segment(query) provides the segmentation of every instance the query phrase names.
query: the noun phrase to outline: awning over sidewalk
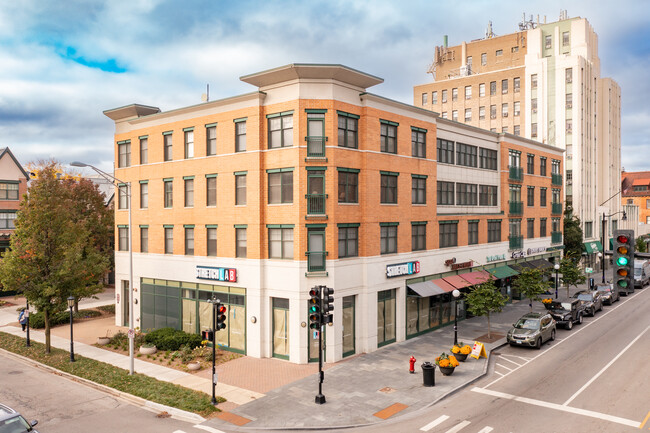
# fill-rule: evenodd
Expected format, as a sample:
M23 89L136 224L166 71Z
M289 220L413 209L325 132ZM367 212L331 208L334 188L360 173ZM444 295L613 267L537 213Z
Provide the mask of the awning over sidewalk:
M415 292L422 297L428 297L446 293L446 291L441 288L431 281L424 281L426 282L412 283L406 286Z
M512 268L518 272L521 273L523 269L529 268L532 269L536 269L536 266L530 261L523 261L525 262L521 262L509 265Z
M440 279L435 279L430 281L447 292L451 292L457 288L455 287L443 279L441 277Z
M443 278L444 282L445 281L457 289L461 289L472 285L472 283L466 280L460 275L451 275L453 276L448 276Z
M600 241L596 240L596 241L585 242L583 245L588 255L589 254L593 254L603 250L603 247Z
M506 265L504 265L491 269L487 270L498 279L501 279L518 275L519 273L510 267Z
M473 285L480 284L487 281L496 279L492 275L484 270L474 271L475 272L465 273L460 275L463 279L469 282Z
M532 261L532 262L538 269L543 270L553 268L553 264L551 264L548 260L542 259L537 259Z

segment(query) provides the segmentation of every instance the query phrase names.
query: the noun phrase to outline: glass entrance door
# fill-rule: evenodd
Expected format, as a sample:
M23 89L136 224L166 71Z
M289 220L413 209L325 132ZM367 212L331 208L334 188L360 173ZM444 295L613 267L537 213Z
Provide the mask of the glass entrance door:
M343 344L343 358L355 354L355 296L343 297L343 310L342 314L343 334L342 338Z
M130 308L130 300L129 281L123 280L122 283L122 310L123 326L127 327L129 326Z
M289 300L282 298L273 298L273 350L272 356L289 360Z

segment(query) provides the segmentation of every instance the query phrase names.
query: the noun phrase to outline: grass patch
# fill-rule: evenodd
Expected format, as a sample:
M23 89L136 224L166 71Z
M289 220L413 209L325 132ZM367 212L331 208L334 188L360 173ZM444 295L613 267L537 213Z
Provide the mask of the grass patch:
M26 347L24 338L20 338L0 331L0 348L31 359L59 370L148 400L198 414L205 417L218 410L211 403L211 397L204 393L188 389L181 386L161 381L142 374L136 373L130 376L128 371L102 362L76 355L74 364L69 361L69 352L52 347L50 354L46 354L44 344L32 341L30 347ZM218 402L224 402L223 397L217 397Z
M115 314L115 304L108 304L110 305L105 305L97 307L97 309L109 314Z

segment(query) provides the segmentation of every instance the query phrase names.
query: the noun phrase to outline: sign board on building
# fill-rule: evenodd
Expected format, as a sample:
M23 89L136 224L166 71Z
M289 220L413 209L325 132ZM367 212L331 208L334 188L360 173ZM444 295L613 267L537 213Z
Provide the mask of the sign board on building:
M451 269L454 270L462 269L471 267L473 263L472 261L466 261L468 262L456 263L455 263L451 265Z
M486 262L490 262L497 261L505 260L505 254L499 254L501 255L496 255L486 256Z
M546 247L538 247L536 248L531 248L527 249L527 255L529 255L546 251Z
M526 256L526 254L525 252L521 250L516 250L518 251L513 251L511 255L511 258L515 259L518 258L522 258Z
M201 279L221 281L228 282L237 282L237 270L233 268L207 267L205 266L196 266L196 278Z
M405 275L409 275L416 274L420 272L420 264L418 260L413 262L409 262L397 264L387 265L386 268L386 275L388 278L400 276Z

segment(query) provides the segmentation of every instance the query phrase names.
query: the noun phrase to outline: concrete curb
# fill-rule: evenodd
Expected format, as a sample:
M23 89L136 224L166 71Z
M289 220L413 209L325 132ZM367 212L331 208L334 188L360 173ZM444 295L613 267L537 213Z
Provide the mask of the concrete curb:
M28 358L0 348L0 353L24 363L58 375L72 381L80 383L103 392L112 396L118 398L156 413L165 412L169 413L173 419L199 424L206 421L206 419L197 414L190 412L167 406L144 399L125 392L120 391L84 378L67 373Z

